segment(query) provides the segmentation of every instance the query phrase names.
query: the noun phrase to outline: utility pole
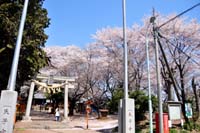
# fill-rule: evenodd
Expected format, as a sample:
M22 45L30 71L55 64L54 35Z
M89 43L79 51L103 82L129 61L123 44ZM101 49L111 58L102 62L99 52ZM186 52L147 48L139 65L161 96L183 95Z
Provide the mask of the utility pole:
M155 48L155 54L156 66L156 70L157 86L157 93L158 97L159 111L159 133L163 133L163 116L162 101L162 94L161 85L160 72L159 57L159 49L157 39L158 35L157 30L158 30L156 26L155 21L156 17L155 16L155 12L153 8L153 15L150 20L151 24L152 22L153 28L153 33Z

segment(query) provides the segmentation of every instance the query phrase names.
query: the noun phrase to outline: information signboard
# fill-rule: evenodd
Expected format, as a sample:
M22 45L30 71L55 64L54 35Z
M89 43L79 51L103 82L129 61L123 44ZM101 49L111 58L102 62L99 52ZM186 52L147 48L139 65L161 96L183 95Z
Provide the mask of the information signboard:
M192 113L193 115L192 111L192 108L191 103L186 103L185 106L186 117L188 118L192 118Z
M173 104L175 105L168 105L169 112L169 116L170 120L180 120L181 118L181 106L177 104Z

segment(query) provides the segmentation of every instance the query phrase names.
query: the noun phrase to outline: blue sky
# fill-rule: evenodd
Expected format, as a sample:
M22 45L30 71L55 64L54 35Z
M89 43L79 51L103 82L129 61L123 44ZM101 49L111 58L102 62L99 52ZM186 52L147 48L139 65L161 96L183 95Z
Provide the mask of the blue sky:
M83 47L89 43L93 41L91 35L96 33L97 30L107 27L122 27L122 0L56 0L45 0L44 4L44 8L48 9L48 17L51 19L49 29L48 27L45 31L49 37L46 44L47 47L56 45L60 46L75 45L81 47ZM141 23L142 18L146 15L151 15L153 6L156 11L162 14L179 13L185 10L198 3L200 0L126 0L126 6L127 26L130 26L135 23ZM188 16L192 18L196 18L200 21L200 16L199 12L200 10L200 6L199 6L183 16Z

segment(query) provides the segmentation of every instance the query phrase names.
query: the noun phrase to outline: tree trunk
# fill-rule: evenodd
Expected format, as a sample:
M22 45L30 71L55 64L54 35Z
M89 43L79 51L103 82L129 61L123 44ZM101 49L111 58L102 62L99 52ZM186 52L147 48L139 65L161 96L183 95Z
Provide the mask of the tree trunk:
M196 109L197 115L198 115L196 119L198 120L196 121L200 121L200 112L199 101L199 97L197 93L197 84L195 82L195 77L193 77L192 80L192 88L194 93L195 99Z
M181 91L182 95L182 111L185 121L188 122L189 121L186 115L185 106L186 100L185 96L185 92L184 89Z
M69 116L73 116L74 114L74 112L76 100L72 100L70 103L69 110Z
M185 107L186 99L185 93L185 89L184 86L185 88L184 84L184 80L183 71L182 72L180 68L180 77L181 81L180 79L181 86L181 90L182 102L182 111L185 121L188 122L189 121L186 115Z

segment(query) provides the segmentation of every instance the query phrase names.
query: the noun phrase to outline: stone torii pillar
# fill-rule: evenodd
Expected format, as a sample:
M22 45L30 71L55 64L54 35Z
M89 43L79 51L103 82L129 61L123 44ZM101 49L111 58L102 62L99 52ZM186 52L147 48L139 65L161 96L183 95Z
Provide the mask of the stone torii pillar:
M68 83L69 82L65 81L64 95L64 121L67 121L68 119L68 111L69 113L68 108Z
M54 75L52 79L55 80L59 81L63 81L66 82L63 85L61 84L62 87L64 85L64 122L67 121L68 121L68 111L69 113L68 108L68 89L71 88L73 89L74 87L74 85L70 83L73 82L75 82L76 77L66 77L58 76L60 77L55 76ZM34 90L35 84L40 85L42 85L43 87L42 83L38 82L37 82L33 80L31 83L31 85L28 98L26 110L25 117L24 115L23 120L31 120L30 114L32 102ZM48 76L38 75L37 75L36 79L48 79ZM46 87L46 85L44 86L45 87Z
M69 110L68 105L68 92L69 88L74 89L75 88L73 84L69 83L70 81L73 82L76 80L74 79L69 79L65 80L64 97L64 118L63 122L65 122L69 120L68 117Z
M31 83L31 84L29 92L28 101L27 103L25 115L23 119L26 120L31 120L30 114L32 102L34 90L35 84L33 80Z

